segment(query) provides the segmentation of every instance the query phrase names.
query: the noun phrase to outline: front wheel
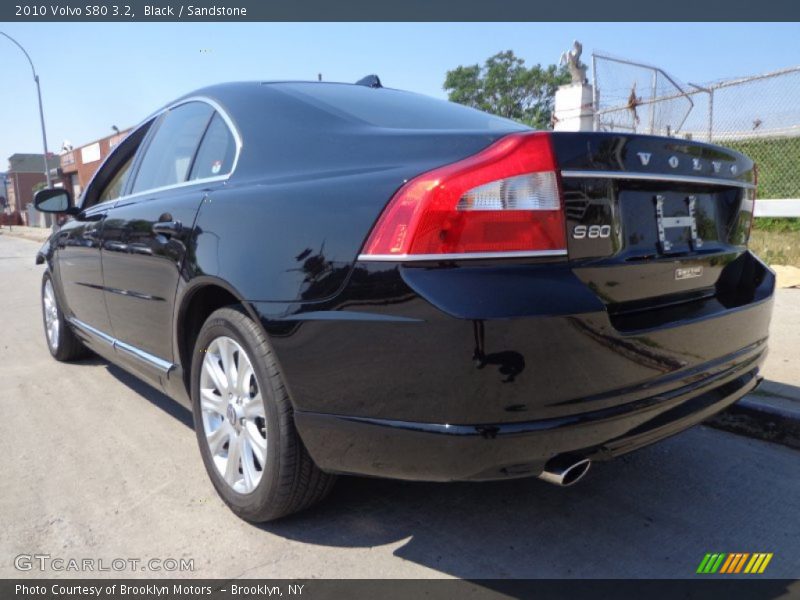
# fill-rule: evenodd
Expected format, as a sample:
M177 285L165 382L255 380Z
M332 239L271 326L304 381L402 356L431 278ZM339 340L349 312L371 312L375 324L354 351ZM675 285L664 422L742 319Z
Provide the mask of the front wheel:
M44 330L49 351L53 357L60 361L70 361L85 357L89 354L88 350L68 326L62 310L59 305L52 279L50 272L45 272L42 282L41 294Z
M205 467L219 495L239 517L252 522L262 522L276 519L308 507L324 498L332 487L334 477L319 470L308 454L294 427L291 404L278 367L264 334L239 306L218 309L207 320L199 333L192 362L192 383L191 388L195 429Z

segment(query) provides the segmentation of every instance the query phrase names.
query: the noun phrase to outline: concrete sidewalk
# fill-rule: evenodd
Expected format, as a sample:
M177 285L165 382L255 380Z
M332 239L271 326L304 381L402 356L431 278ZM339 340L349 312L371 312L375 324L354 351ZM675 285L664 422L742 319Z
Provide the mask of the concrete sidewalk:
M745 397L725 411L708 420L705 424L741 435L745 435L773 443L779 443L795 449L800 449L800 386L765 379L757 390ZM770 370L768 366L764 370Z
M50 235L52 231L50 228L42 228L22 226L14 226L10 227L6 225L0 227L0 236L16 237L44 243Z
M794 449L800 449L800 399L781 396L774 396L760 389L741 400L725 411L709 420L704 424L720 429L774 443L779 443Z

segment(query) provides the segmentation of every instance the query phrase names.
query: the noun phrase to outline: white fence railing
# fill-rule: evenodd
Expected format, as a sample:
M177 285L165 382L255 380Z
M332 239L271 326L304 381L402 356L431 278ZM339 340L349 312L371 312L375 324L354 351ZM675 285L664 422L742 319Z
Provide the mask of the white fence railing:
M800 217L800 199L757 199L755 203L755 217L762 217L785 218L796 217Z

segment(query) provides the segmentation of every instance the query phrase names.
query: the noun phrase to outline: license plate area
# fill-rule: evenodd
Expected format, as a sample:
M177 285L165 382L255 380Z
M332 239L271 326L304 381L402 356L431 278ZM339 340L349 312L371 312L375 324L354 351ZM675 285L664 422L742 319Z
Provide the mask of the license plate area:
M656 194L654 198L656 225L658 241L657 246L661 254L680 254L699 250L703 245L703 240L698 234L697 214L698 208L698 197L693 194L686 195L674 194Z
M622 246L617 258L626 261L648 260L660 257L688 256L711 253L719 249L738 207L740 190L726 191L693 189L689 186L675 189L667 189L654 185L646 186L629 183L619 189L617 197L619 210L618 214Z
M565 178L563 182L570 259L574 261L605 257L624 262L650 260L662 257L705 255L724 250L731 242L731 235L736 234L742 193L742 189L659 182L650 182L574 179ZM610 229L609 235L590 238L589 231L592 226L601 233ZM692 197L694 201L694 233L690 213ZM661 196L661 213L659 218L657 199Z

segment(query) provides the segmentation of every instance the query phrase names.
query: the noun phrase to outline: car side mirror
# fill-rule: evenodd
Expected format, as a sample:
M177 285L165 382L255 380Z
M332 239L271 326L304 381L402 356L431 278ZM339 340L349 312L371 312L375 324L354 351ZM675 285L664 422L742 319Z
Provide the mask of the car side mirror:
M34 198L34 205L37 210L44 213L60 213L74 215L80 212L77 208L73 206L71 196L67 190L59 188L51 188L38 191Z

